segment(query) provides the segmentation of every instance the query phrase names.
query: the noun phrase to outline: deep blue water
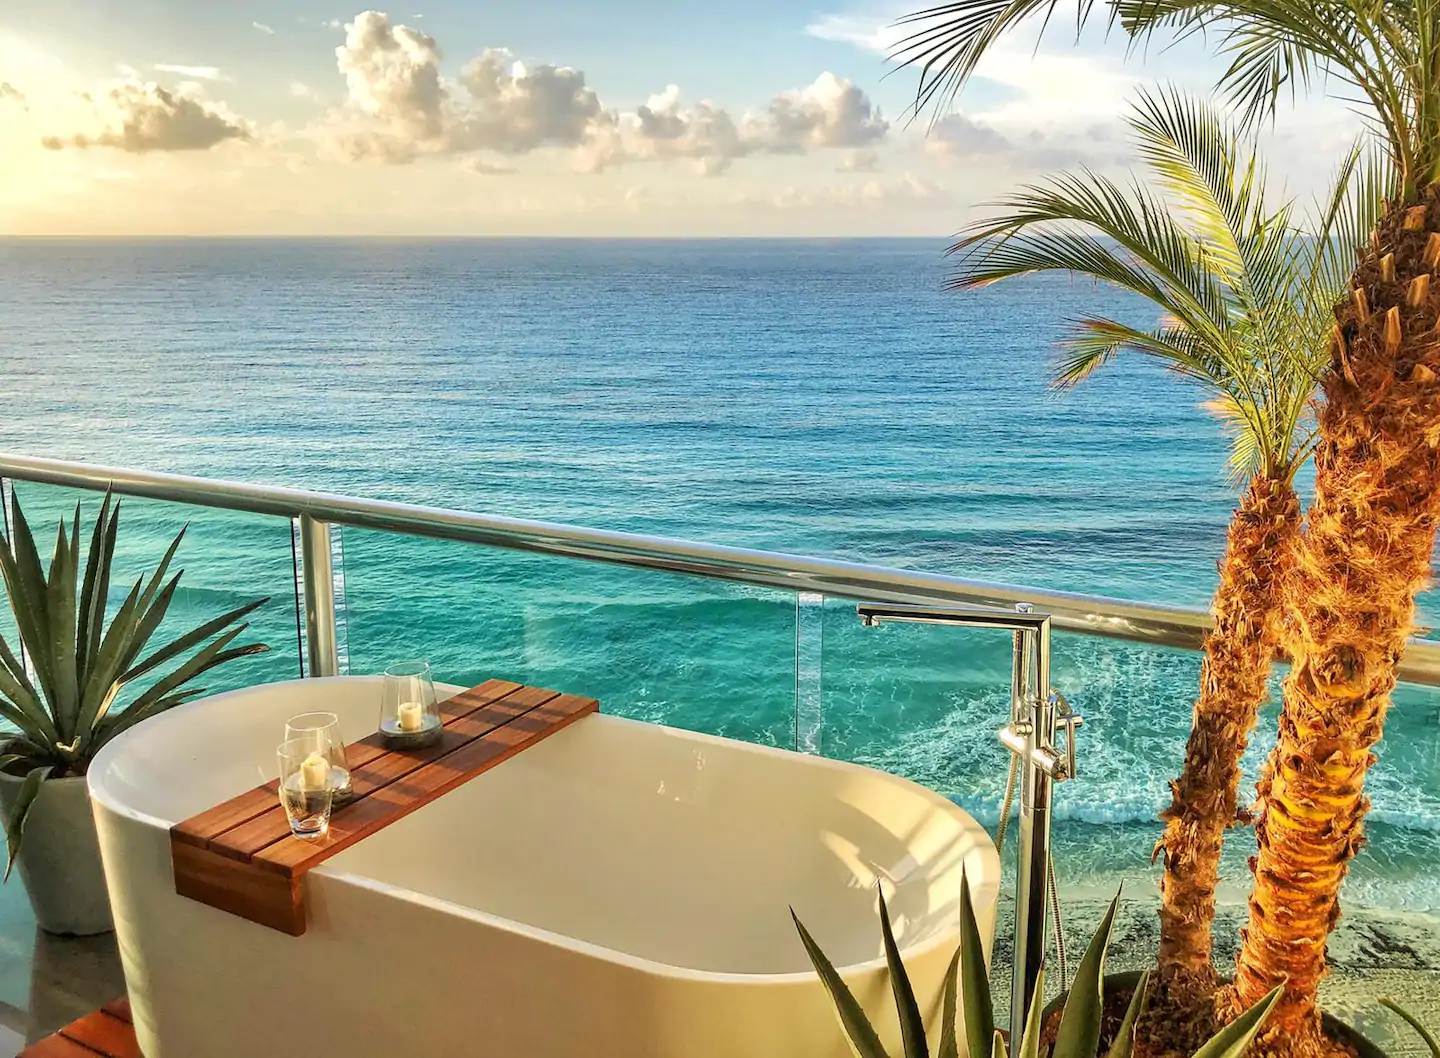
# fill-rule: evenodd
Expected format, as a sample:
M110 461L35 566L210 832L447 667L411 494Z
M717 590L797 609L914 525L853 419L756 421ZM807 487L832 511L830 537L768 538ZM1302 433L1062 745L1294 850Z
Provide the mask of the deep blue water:
M1067 318L1102 310L1146 321L1146 308L1084 283L1034 278L966 295L941 293L943 244L927 241L9 241L0 241L0 446L7 450L384 497L1168 602L1205 604L1234 494L1224 475L1224 442L1193 391L1148 363L1122 361L1072 395L1046 388L1048 352ZM596 695L611 711L788 746L796 731L796 599L784 593L347 531L343 543L350 670L375 671L399 657L428 656L441 677L466 684L495 673ZM990 636L924 628L860 629L849 601L809 604L801 621L806 725L820 708L820 750L912 776L994 821L1006 763L992 733L1008 707L1008 645ZM1080 777L1059 792L1062 877L1071 884L1146 874L1166 781L1180 761L1199 664L1193 655L1060 636L1056 682L1085 714ZM125 568L138 573L190 517L179 625L255 595L275 595L255 623L271 654L234 667L211 686L294 676L298 664L289 527L285 522L133 502L126 517ZM1402 688L1372 781L1373 834L1349 884L1353 901L1440 908L1440 695ZM34 521L50 524L76 497L22 484ZM1236 835L1226 875L1240 885L1251 839ZM1272 705L1250 758L1254 770L1275 720Z

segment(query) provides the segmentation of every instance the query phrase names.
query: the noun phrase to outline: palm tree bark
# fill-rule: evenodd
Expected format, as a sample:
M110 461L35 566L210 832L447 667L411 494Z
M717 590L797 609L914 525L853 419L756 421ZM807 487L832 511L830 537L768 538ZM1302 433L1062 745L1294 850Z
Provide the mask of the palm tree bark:
M1286 680L1278 744L1261 781L1253 891L1237 967L1235 999L1250 1005L1276 984L1286 983L1285 995L1267 1027L1265 1045L1271 1051L1313 1055L1323 1049L1315 996L1325 968L1327 938L1339 918L1339 888L1361 841L1367 803L1362 790L1396 679L1396 668L1413 621L1415 596L1426 584L1436 525L1436 497L1440 479L1440 357L1436 329L1440 301L1431 290L1430 274L1440 256L1440 197L1432 187L1422 205L1388 210L1356 271L1352 300L1338 307L1333 366L1325 379L1315 496L1284 595L1289 617L1282 639L1293 666Z
M1173 804L1160 816L1168 823L1156 851L1163 852L1165 869L1161 885L1160 987L1165 1006L1208 999L1217 984L1212 958L1215 894L1225 830L1236 821L1242 759L1267 691L1268 677L1281 634L1281 592L1300 521L1300 503L1290 483L1259 475L1251 480L1231 521L1212 609L1215 625L1205 641L1200 693L1196 702L1183 770L1172 786Z

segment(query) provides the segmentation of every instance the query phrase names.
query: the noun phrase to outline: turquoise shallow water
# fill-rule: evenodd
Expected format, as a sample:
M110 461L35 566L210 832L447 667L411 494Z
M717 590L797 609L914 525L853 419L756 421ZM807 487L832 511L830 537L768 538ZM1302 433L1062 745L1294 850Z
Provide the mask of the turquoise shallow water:
M943 246L928 241L591 241L0 242L0 448L16 451L324 489L1170 602L1205 604L1233 497L1223 475L1223 442L1189 390L1149 365L1126 362L1069 397L1045 389L1045 357L1065 318L1098 308L1144 319L1144 308L1083 284L1043 278L963 296L940 293ZM611 711L786 746L796 742L796 601L793 595L349 531L343 535L347 644L352 671L374 671L396 658L421 654L456 683L497 673L593 694ZM923 628L861 629L845 600L807 604L800 620L805 733L826 753L897 771L941 790L991 822L997 816L1005 762L992 733L1007 709L1008 645L994 637ZM1166 781L1180 760L1199 663L1193 655L1060 636L1056 682L1085 714L1080 777L1058 797L1062 876L1073 884L1146 876ZM273 653L227 671L213 686L294 676L298 665L289 528L284 522L134 502L126 516L125 568L138 572L190 516L179 622L262 593L276 596L255 623ZM1356 863L1349 899L1379 906L1440 908L1440 696L1402 689L1372 781L1372 842ZM75 497L22 484L35 521L50 522ZM1248 839L1241 833L1228 854L1227 878L1242 886ZM1254 771L1275 718L1270 707L1250 759Z

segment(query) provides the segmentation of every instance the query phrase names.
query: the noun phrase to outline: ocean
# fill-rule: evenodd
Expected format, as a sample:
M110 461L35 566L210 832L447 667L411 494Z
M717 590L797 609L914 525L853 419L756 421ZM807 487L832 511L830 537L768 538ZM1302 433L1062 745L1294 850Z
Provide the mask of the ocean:
M193 241L0 240L0 448L14 452L286 485L931 570L969 577L1191 605L1207 603L1235 491L1225 476L1225 440L1194 389L1147 362L1123 359L1072 394L1047 388L1048 355L1066 320L1097 311L1149 323L1147 306L1084 282L1041 276L966 294L945 293L941 240L617 240ZM793 594L349 530L342 537L348 670L373 673L398 658L428 657L439 678L467 685L494 674L594 695L612 712L774 745L796 744L797 602ZM799 607L803 741L826 754L893 771L938 789L993 826L1004 789L1006 758L993 735L1008 710L1008 640L986 633L915 627L860 628L851 600L823 599ZM1060 634L1054 682L1087 718L1079 740L1080 776L1057 790L1057 871L1063 888L1091 890L1127 879L1133 900L1153 900L1155 817L1182 756L1199 669L1196 655ZM133 578L188 519L184 587L167 627L177 630L251 597L273 596L252 627L272 652L211 674L211 689L296 676L299 664L290 527L283 521L126 500L120 566ZM1356 861L1345 895L1354 906L1440 910L1440 694L1401 688L1371 780L1371 841ZM21 483L27 513L48 535L76 495ZM1225 857L1226 893L1244 894L1253 838L1237 830ZM1252 777L1273 739L1273 702L1247 758Z

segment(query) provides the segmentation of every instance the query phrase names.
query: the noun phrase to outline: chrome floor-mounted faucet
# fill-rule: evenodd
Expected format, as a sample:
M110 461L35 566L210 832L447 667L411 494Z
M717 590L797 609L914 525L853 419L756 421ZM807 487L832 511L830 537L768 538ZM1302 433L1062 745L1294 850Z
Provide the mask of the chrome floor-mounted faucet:
M983 607L937 607L906 605L862 604L856 609L861 622L869 628L888 622L932 624L1003 630L1013 633L1011 717L998 733L1000 741L1019 759L1022 769L1021 800L1010 1026L1025 1026L1031 1003L1044 1000L1033 993L1045 961L1047 898L1051 850L1051 805L1053 785L1076 775L1076 730L1083 722L1063 696L1050 688L1051 650L1051 617L1021 603L1014 611ZM1058 728L1065 730L1064 756L1054 743Z

